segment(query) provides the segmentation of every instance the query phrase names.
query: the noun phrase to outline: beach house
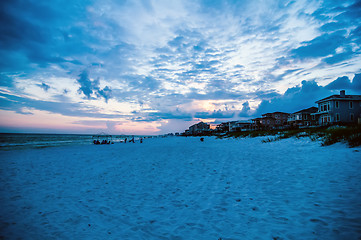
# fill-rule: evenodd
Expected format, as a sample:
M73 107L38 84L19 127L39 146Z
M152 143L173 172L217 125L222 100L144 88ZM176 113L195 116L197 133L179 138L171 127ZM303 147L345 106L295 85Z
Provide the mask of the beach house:
M332 124L339 123L355 123L360 122L361 116L361 95L346 95L345 90L341 90L339 95L332 95L323 99L316 101L318 105L318 110L316 113L310 114L316 116L319 120L319 124L322 125Z
M291 114L290 115L288 118L288 125L293 126L313 126L318 124L318 120L316 117L316 115L310 115L317 112L319 108L315 107L309 107L311 108L304 109Z
M195 134L199 134L208 133L210 130L210 125L206 123L202 122L200 122L198 123L193 125L189 127L189 134L193 135Z
M229 122L224 122L220 124L217 125L216 130L216 131L221 132L228 132L243 131L250 130L251 128L251 122L249 121L231 121Z
M260 123L267 128L281 128L286 125L287 125L287 120L289 116L289 113L279 112L272 112L274 113L269 113L263 114L261 119Z
M251 127L251 123L248 121L231 121L233 122L229 122L229 130L230 132L241 131L245 131L250 129Z

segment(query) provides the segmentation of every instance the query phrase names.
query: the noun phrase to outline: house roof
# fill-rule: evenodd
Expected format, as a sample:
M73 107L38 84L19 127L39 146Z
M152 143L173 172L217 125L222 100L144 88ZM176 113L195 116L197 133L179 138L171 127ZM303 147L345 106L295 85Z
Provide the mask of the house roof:
M311 108L304 109L293 113L293 114L304 113L313 113L318 111L318 108L316 107L309 107Z
M361 101L361 95L346 95L343 97L342 97L339 95L331 95L331 96L324 98L315 102L315 103L319 103L330 100L339 100L341 101L346 100L350 100Z
M260 119L263 120L267 120L265 119L275 120L275 118L267 116Z
M261 115L264 116L269 115L280 114L289 115L289 113L281 112L274 112L272 113L266 113Z

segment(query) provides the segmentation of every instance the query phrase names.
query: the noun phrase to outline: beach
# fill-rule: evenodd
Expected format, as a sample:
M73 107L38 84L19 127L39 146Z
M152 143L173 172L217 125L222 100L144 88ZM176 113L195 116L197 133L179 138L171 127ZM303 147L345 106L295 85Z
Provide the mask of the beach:
M118 143L107 145L79 145L0 151L1 208L0 213L0 239L175 239L179 240L198 239L214 240L245 239L361 239L361 148L348 148L345 144L339 143L322 148L319 142L304 138L291 138L268 143L261 143L264 138L220 139L208 136L202 143L198 137L146 138L143 143Z

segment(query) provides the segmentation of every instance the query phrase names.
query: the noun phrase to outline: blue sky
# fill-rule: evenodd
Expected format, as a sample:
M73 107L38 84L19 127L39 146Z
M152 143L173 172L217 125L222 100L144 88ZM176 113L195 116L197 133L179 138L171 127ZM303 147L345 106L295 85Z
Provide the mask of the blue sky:
M4 0L0 2L0 53L2 57L0 64L0 132L94 133L104 131L114 134L157 134L182 131L192 124L202 120L210 123L259 117L263 113L275 111L293 112L313 106L316 100L345 89L347 94L361 94L361 1L209 1L164 0L150 1L81 0L67 1Z

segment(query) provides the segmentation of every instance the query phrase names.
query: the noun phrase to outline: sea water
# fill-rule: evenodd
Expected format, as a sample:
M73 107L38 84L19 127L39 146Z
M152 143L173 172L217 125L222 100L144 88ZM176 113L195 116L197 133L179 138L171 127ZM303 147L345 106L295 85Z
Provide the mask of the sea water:
M89 135L67 134L30 134L0 133L0 150L8 150L30 148L40 148L56 146L71 145L76 145L93 144L93 140L99 139L101 141L104 139L116 143L121 142L126 136L129 140L131 136L121 135L104 136L104 138L100 135Z

